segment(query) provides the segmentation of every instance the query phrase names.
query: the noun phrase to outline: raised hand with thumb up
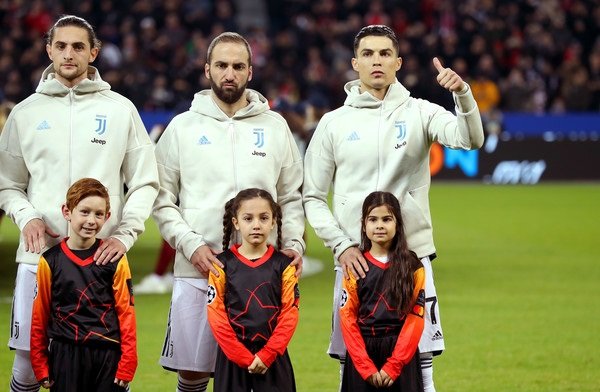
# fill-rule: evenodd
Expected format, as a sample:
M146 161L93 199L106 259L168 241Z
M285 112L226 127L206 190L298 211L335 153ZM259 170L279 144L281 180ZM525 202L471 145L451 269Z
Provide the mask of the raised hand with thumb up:
M460 76L454 71L450 68L445 68L437 57L433 57L433 64L438 72L437 79L438 83L443 87L448 90L452 92L459 92L464 89L464 82Z

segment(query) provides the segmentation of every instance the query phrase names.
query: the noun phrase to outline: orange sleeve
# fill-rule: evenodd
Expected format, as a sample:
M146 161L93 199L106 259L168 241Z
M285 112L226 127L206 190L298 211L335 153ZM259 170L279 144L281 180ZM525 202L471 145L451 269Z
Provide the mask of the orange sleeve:
M392 354L382 368L393 380L396 380L400 374L404 365L410 361L416 352L424 327L424 318L425 294L424 290L425 278L424 268L420 267L414 274L413 308L411 312L407 315Z
M256 353L264 364L268 367L274 362L278 355L283 355L294 333L298 323L299 311L299 292L295 266L288 265L282 275L282 284L281 307L276 326L272 334L264 347Z
M230 324L224 301L225 295L225 285L226 279L225 272L219 267L213 264L219 273L218 278L211 272L209 275L208 285L207 312L208 320L214 336L221 349L230 361L235 363L242 368L246 368L250 366L254 359L254 355L239 341L235 332Z
M47 331L51 310L51 294L52 274L49 265L42 255L38 264L37 275L37 284L36 293L33 304L30 340L30 354L31 362L36 379L40 381L49 376L48 347L49 340L47 335Z
M115 306L119 321L121 345L121 357L117 369L116 378L129 382L132 381L137 367L138 362L136 344L137 340L136 335L136 321L130 269L126 256L124 254L118 265L113 280L113 290L115 302Z
M340 303L340 322L342 334L349 354L356 369L364 380L373 374L378 372L378 370L373 362L367 354L366 346L357 322L359 303L356 280L350 272L350 277L343 281L342 297Z

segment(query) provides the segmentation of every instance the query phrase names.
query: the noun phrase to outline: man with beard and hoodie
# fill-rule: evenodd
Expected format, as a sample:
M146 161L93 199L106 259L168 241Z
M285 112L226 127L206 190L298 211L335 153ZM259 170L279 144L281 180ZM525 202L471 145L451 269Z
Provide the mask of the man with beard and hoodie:
M35 93L15 106L8 118L0 138L0 208L6 211L21 231L20 241L16 256L18 266L12 313L9 346L16 351L9 391L37 391L39 387L30 363L30 331L33 300L36 292L36 272L41 253L58 243L61 238L68 236L68 222L61 218L61 207L70 184L84 177L92 177L103 183L108 189L114 214L98 235L105 240L94 255L94 260L99 264L118 261L132 246L144 227L144 223L150 214L159 187L154 147L135 107L129 100L110 90L110 85L102 80L97 69L90 65L98 55L100 44L91 25L84 19L69 15L60 18L48 32L46 50L52 63L44 72Z
M357 278L363 278L368 267L359 249L361 205L368 194L374 191L390 191L400 200L408 247L418 255L425 267L427 300L424 331L419 346L425 391L434 391L432 375L432 356L442 352L444 344L431 265L436 251L434 246L428 196L430 184L429 151L434 141L451 148L468 150L481 147L484 136L479 110L468 85L453 70L443 67L437 57L432 60L437 73L437 82L452 93L456 107L456 116L435 103L411 97L409 92L395 77L402 64L396 35L388 26L372 25L362 28L355 38L352 65L360 79L345 84L345 90L348 96L343 106L324 115L320 121L305 155L305 176L303 188L303 199L307 218L317 234L334 253L336 276L334 291L333 329L328 353L343 362L346 352L340 330L338 312L341 296L342 279L351 273ZM331 187L333 198L332 212L328 207L327 198Z
M248 42L237 33L225 32L215 38L209 46L205 74L212 88L196 93L189 110L176 116L168 125L156 146L160 185L159 194L155 202L153 214L163 238L176 250L173 291L165 340L159 363L166 369L179 372L177 391L204 391L215 366L217 345L207 321L207 280L209 271L219 275L214 265L223 266L216 256L222 249L224 205L242 189L256 187L267 190L282 208L282 252L291 257L299 275L302 267L304 220L301 193L303 170L301 157L288 125L280 115L270 110L266 99L259 93L246 87L252 77L251 52ZM270 244L277 244L274 237Z

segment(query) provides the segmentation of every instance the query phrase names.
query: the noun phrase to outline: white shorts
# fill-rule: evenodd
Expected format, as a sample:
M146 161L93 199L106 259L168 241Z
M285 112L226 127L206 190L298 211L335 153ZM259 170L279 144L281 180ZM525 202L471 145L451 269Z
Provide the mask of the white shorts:
M13 297L10 326L10 335L8 345L11 349L30 351L30 336L32 309L37 286L37 282L36 278L37 272L37 265L19 263L15 283L15 288Z
M425 286L426 303L425 310L425 324L422 336L419 343L419 351L422 353L431 352L438 356L445 348L437 298L431 263L429 257L425 257L420 260L424 266L426 279ZM339 317L339 302L341 295L343 276L341 267L335 267L336 275L334 289L333 307L332 330L329 347L327 353L334 358L345 358L346 349L341 331Z
M214 372L217 350L217 345L207 320L206 300L207 294L207 280L198 278L175 278L165 339L159 363L166 369L174 371L181 370L200 372Z

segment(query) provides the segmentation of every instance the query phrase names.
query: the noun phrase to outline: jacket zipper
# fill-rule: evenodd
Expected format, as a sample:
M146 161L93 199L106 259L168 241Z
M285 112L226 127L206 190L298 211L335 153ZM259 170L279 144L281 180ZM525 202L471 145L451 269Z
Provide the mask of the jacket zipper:
M380 179L382 168L381 155L382 157L381 148L381 129L383 116L383 112L384 102L382 102L379 109L380 112L379 115L377 133L377 165L378 165L377 169L376 190L380 190Z
M239 191L238 189L237 172L236 167L237 169L236 155L235 134L235 130L234 123L232 119L229 119L228 127L229 135L230 133L231 144L233 171L234 194L235 193L236 195Z
M72 87L69 91L69 133L68 160L68 165L69 175L67 187L70 187L73 181L73 164L72 160L74 144L73 129L73 117L74 95L74 90ZM68 222L64 221L67 225L67 234L69 231Z

